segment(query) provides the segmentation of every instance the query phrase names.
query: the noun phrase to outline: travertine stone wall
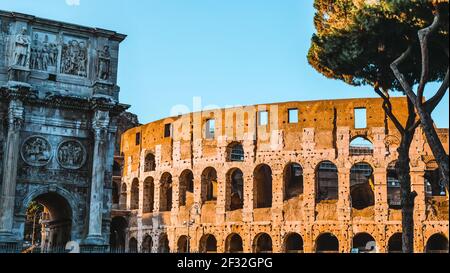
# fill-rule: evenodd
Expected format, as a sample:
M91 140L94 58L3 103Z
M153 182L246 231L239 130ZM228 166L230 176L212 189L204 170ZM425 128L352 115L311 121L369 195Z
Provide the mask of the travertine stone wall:
M242 240L242 252L271 251L264 248L264 233L270 236L273 252L289 251L286 241L293 234L299 234L303 242L302 251L307 252L319 251L320 237L330 232L339 242L338 252L350 252L353 247L353 237L366 233L375 239L378 252L388 252L389 239L401 230L401 211L388 208L387 170L390 163L396 160L399 137L395 128L383 113L381 99L349 99L345 100L307 102L290 102L201 112L165 119L131 129L122 135L122 152L125 162L122 184L127 190L128 199L123 206L129 209L132 201L139 197L139 208L130 212L127 241L137 239L137 249L146 251L150 247L155 252L168 251L163 240L168 237L170 251L181 251L180 243L185 236L190 236L190 251L205 251L205 247L209 246L209 251L230 252L232 234L238 234ZM411 153L413 189L418 193L415 214L416 237L415 246L417 252L423 252L428 239L435 234L442 234L448 238L448 197L425 197L425 170L430 170L433 158L423 135L420 131L416 135ZM352 208L351 189L351 168L358 163L367 163L372 168L374 204L360 210ZM317 197L317 167L324 161L329 161L336 166L338 181L338 198L334 201L320 201ZM286 201L285 170L290 163L298 163L302 168L303 192ZM230 189L230 174L238 168L243 174L243 209L231 211L226 209L231 202ZM266 164L271 170L262 175L271 176L271 206L258 208L258 198L268 195L258 185L257 169ZM160 195L161 177L168 174L172 176L172 210L167 212L160 212L160 200L171 197ZM180 194L186 187L180 187L180 179L187 170L193 172L193 192L186 192L186 206L180 206ZM373 152L357 154L351 151L350 144L356 137L362 137L371 142ZM244 151L244 160L240 162L229 162L228 146L233 143L240 143ZM211 168L217 172L217 180L211 186L215 195L213 199L204 201L209 187L205 183L205 171ZM367 112L367 127L356 129L354 109L365 108ZM393 107L404 123L407 103L404 98L393 98ZM155 156L156 170L145 172L146 156L150 153ZM209 119L215 119L214 136L207 138L205 125ZM153 211L144 213L144 196L153 196L145 200L154 200ZM289 123L288 115L289 109L298 109L298 123ZM267 125L262 125L258 119L260 111L268 111L269 119ZM132 196L132 181L138 181L139 196ZM447 150L448 130L439 130ZM165 138L164 129L167 124L171 124L173 133ZM431 214L429 203L436 204ZM149 181L153 181L152 187L144 186ZM195 204L200 205L198 215ZM155 191L143 193L150 188Z

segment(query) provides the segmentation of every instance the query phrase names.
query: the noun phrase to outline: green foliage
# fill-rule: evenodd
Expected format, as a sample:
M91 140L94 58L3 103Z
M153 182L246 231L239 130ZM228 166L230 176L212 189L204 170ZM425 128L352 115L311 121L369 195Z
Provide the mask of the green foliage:
M430 60L430 81L438 81L443 79L448 66L448 59L443 51L448 48L448 0L434 1L412 0L315 0L314 6L317 11L314 22L317 32L312 39L312 43L308 56L309 63L319 72L329 78L341 80L354 86L365 85L379 85L382 89L402 90L400 84L390 69L390 64L411 46L414 53L399 67L412 85L419 82L422 69L421 55L418 37L418 30L427 27L433 22L435 9L439 9L443 23L440 27L438 32L431 37L429 42Z
M44 207L40 204L36 202L32 202L28 208L27 211L27 219L28 221L32 221L35 219L33 219L36 213L39 213L44 211Z

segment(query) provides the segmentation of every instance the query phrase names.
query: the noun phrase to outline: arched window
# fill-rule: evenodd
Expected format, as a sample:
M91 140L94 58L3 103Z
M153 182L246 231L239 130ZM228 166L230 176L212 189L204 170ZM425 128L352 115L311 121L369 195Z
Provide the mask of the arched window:
M245 156L244 149L242 144L238 142L234 142L227 146L227 161L230 162L244 162L245 158Z
M435 160L427 163L424 177L425 179L426 192L426 196L429 198L433 197L446 196L446 189L438 165Z
M229 235L226 240L225 247L226 253L242 253L243 251L243 242L242 237L238 234L234 233L230 235Z
M296 233L291 233L286 237L285 248L286 253L304 253L303 242L302 236Z
M243 209L244 201L244 190L243 186L244 184L242 171L239 169L233 169L228 172L227 177L226 200L226 205L227 211L232 211L236 210Z
M166 212L171 211L172 207L172 175L169 173L164 173L161 178L160 183L160 211L162 212Z
M254 208L272 208L272 196L273 192L272 191L272 171L270 167L266 164L262 164L255 168L253 178L254 176Z
M325 161L320 163L317 169L316 174L316 198L318 202L326 200L338 200L338 170L335 164L329 161Z
M117 182L113 182L112 185L113 186L112 191L112 200L114 205L115 205L119 204L120 200L119 186Z
M202 199L203 203L209 201L213 201L217 200L217 172L214 168L210 167L204 170L201 177L202 183Z
M258 235L257 235L254 240L253 251L255 253L271 253L273 252L272 239L267 233L262 233Z
M126 183L123 183L121 189L120 199L119 202L119 206L121 210L126 210L127 208L127 187Z
M388 246L388 252L391 253L401 253L403 252L402 243L402 233L396 233L389 239Z
M427 243L426 248L426 253L449 253L449 240L442 234L436 234L432 236L431 236Z
M389 164L387 171L387 195L389 207L390 209L394 209L398 210L401 209L401 186L398 177L396 165L397 162L393 162Z
M116 161L114 161L113 168L113 176L116 177L121 177L122 175L122 168L121 164L120 164Z
M189 240L187 236L184 235L180 237L177 244L177 249L178 253L187 253L189 252L188 245L188 240Z
M139 181L138 179L134 179L132 183L131 190L131 199L130 208L131 210L135 210L139 209Z
M284 171L284 199L285 201L303 194L303 170L300 164L295 163L291 163L286 166L286 167Z
M357 163L351 168L350 177L352 209L353 208L360 210L373 206L375 202L374 189L375 187L372 167L366 163Z
M145 253L151 253L152 251L153 245L153 241L151 236L147 235L144 239L142 245L142 252Z
M154 154L150 153L146 155L145 160L144 171L147 172L155 171L156 169L156 162Z
M319 236L316 241L316 253L339 253L339 241L337 237L333 234L329 233L326 233Z
M152 177L148 177L144 182L144 194L143 205L144 213L150 213L154 211L154 180Z
M189 204L193 203L194 183L194 179L192 171L188 170L186 170L180 175L179 182L180 183L179 190L179 205L180 207L185 206L189 203Z
M170 253L170 250L168 237L166 233L164 233L160 235L158 243L159 243L158 248L158 253Z
M375 253L376 251L376 242L375 240L370 234L366 233L360 233L353 237L353 248L352 252L363 253Z
M135 238L131 238L129 241L129 253L138 253L138 243L136 239Z
M215 237L213 235L209 234L203 236L200 242L200 252L203 253L216 253L217 251L217 241Z
M350 146L350 156L358 156L373 155L374 150L372 142L371 142L367 139L363 137L356 137L351 141Z
M110 243L111 253L121 253L125 252L125 246L126 230L128 226L128 224L125 218L120 216L118 217L114 217L111 222L110 231Z

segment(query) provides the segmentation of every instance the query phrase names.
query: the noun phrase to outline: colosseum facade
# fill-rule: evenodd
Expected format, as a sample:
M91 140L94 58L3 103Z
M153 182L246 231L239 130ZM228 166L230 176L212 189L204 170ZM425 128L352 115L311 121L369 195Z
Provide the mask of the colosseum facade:
M115 186L117 204L113 213L112 246L142 252L272 252L276 253L293 252L297 253L374 251L380 253L401 251L401 229L400 190L395 170L399 137L398 132L382 110L382 99L348 99L310 102L291 102L195 112L165 119L128 130L122 135L121 154L124 161L122 183ZM448 194L440 183L436 164L422 132L418 131L411 149L411 172L412 186L418 195L414 211L416 252L448 251L449 222ZM393 106L401 120L406 121L406 99L394 98ZM448 152L448 129L438 129L439 133Z

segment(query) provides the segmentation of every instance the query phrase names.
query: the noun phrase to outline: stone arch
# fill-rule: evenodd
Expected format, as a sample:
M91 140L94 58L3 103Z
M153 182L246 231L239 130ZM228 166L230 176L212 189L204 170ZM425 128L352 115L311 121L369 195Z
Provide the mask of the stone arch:
M118 161L114 160L113 167L113 176L117 177L121 177L122 175L122 166Z
M243 242L242 238L239 234L235 233L231 233L226 239L225 242L225 252L228 253L242 253L243 251Z
M388 242L388 245L387 249L389 253L401 253L403 252L402 241L402 233L394 233L390 238Z
M272 253L273 251L273 246L272 239L270 235L266 233L261 233L256 236L255 236L253 244L253 253Z
M113 181L112 184L112 201L113 205L118 205L120 202L120 183L118 182Z
M229 162L244 162L245 158L245 154L243 146L241 142L233 142L229 144L226 149L226 161Z
M156 158L154 154L153 153L149 153L145 156L144 171L145 172L151 172L156 170Z
M154 181L153 177L148 177L144 180L144 184L143 203L143 213L152 213L154 210L154 191L155 187L154 186Z
M25 215L28 208L33 201L35 201L43 205L48 210L50 219L59 218L67 223L64 225L66 229L60 232L56 231L59 239L64 240L66 239L61 237L67 237L67 241L78 239L79 235L77 229L79 216L78 211L80 202L79 198L67 190L59 186L53 185L49 185L47 186L42 186L28 193L23 200L21 205L20 214ZM68 219L62 219L64 218L70 218ZM55 236L53 232L52 236Z
M233 211L243 209L244 203L244 181L243 172L238 168L233 168L227 172L226 177L226 194L225 198L226 200L226 211Z
M425 250L426 253L449 253L449 241L447 237L443 234L442 233L438 233L433 235L428 239Z
M297 233L289 233L286 237L284 244L284 249L286 253L303 253L304 251L304 243L303 239L301 235Z
M119 208L122 210L126 210L127 208L127 202L128 188L126 183L122 183L120 196L119 203Z
M188 169L182 172L179 178L179 205L180 207L184 206L188 206L193 203L194 195L194 176L192 171Z
M376 241L374 237L368 233L364 232L356 234L353 238L353 244L352 242L353 249L357 249L358 253L373 253L377 251L376 246Z
M202 253L217 253L217 240L214 235L210 234L207 234L203 236L202 237L200 241L199 250Z
M152 252L153 244L153 240L151 236L147 234L144 238L142 244L142 252L145 253L150 253Z
M339 240L334 234L330 233L323 233L317 237L315 244L315 252L318 253L339 253Z
M284 190L284 200L286 201L292 198L299 196L303 194L304 187L303 182L303 168L299 163L291 162L285 166L283 174Z
M204 203L208 201L216 201L217 199L217 185L218 187L217 178L218 178L216 169L212 167L208 167L202 172L201 179L201 195L202 203Z
M333 162L329 161L323 161L318 164L316 171L316 199L318 202L332 200L339 200L338 191L338 170L336 166Z
M171 211L172 207L172 176L170 173L166 172L161 176L160 185L160 209L159 207L160 212L164 212Z
M139 181L136 177L132 182L131 186L131 190L130 195L131 195L130 202L130 210L138 210L139 208Z
M110 251L113 253L117 253L115 252L121 253L125 251L125 247L126 231L128 227L128 223L126 219L125 218L120 216L117 216L112 219L110 229Z
M349 152L350 156L372 156L374 152L374 147L372 141L369 140L366 136L362 136L358 135L351 139L349 147Z
M179 237L177 244L177 252L180 253L189 253L189 240L188 236L184 235L183 235Z
M446 196L447 194L444 183L443 184L442 176L440 172L439 167L436 161L435 160L431 160L426 163L426 167L424 176L425 180L425 189L426 197L429 198L435 197Z
M390 209L400 210L401 208L401 189L396 167L397 161L394 161L389 164L388 163L387 172L387 194L388 204Z
M132 237L129 241L129 245L128 250L129 248L129 253L138 253L138 242L136 238Z
M374 206L375 202L375 196L374 192L375 186L373 171L374 172L372 167L369 163L361 162L353 165L350 171L350 192L352 208L359 210Z
M161 233L158 240L158 253L170 253L170 249L168 235L165 233Z
M261 164L256 167L253 174L253 181L254 185L253 189L254 195L254 208L271 208L272 206L273 193L272 176L272 169L266 164Z

